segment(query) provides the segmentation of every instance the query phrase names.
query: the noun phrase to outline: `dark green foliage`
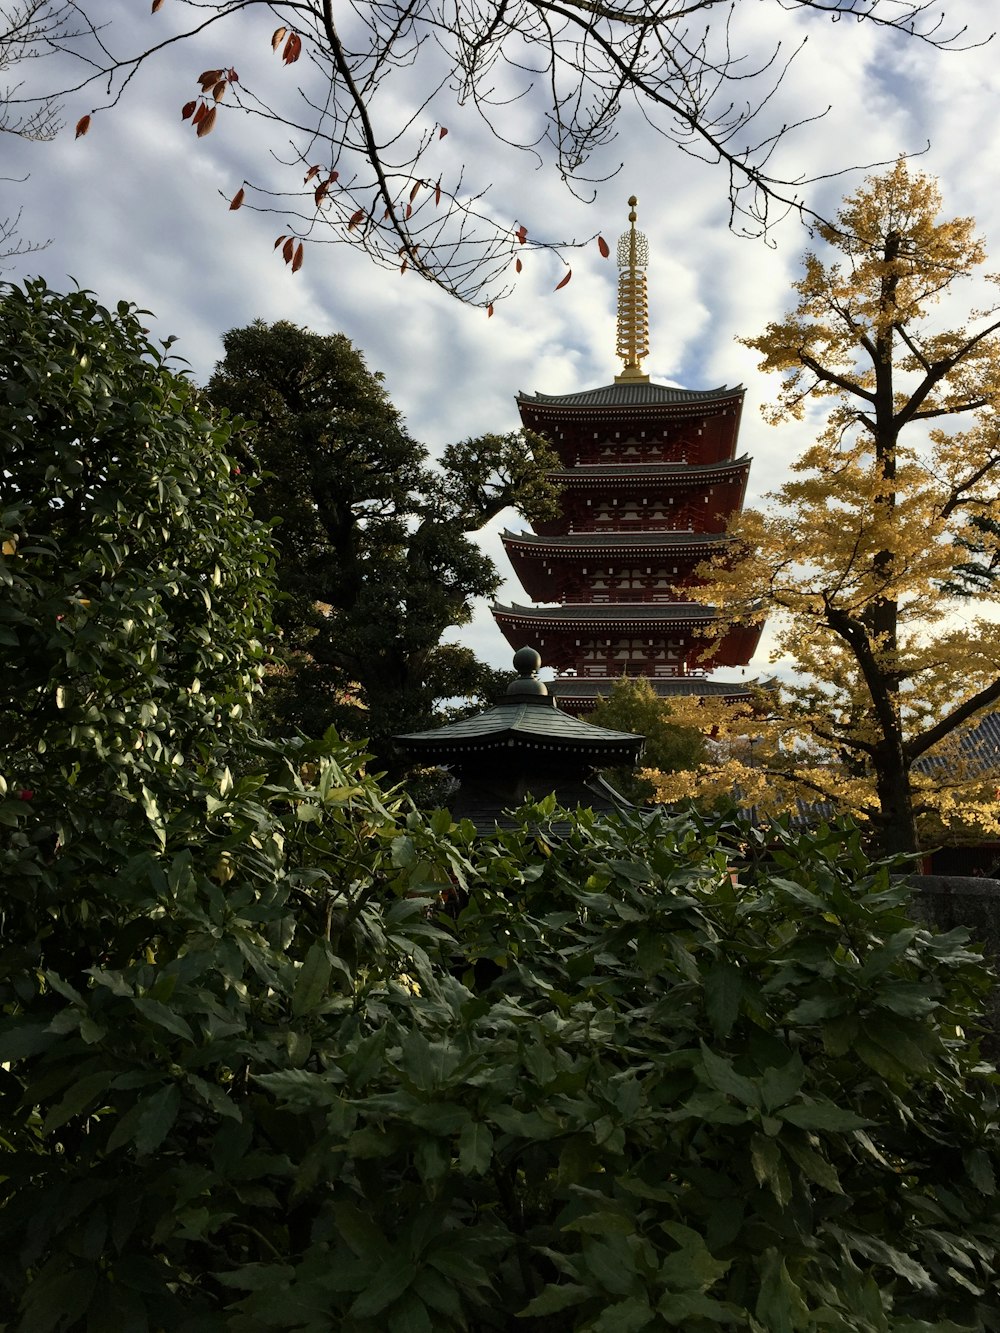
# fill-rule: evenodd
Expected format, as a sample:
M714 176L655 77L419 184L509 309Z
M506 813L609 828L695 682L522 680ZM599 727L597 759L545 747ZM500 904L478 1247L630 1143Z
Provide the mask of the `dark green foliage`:
M266 782L211 793L201 848L180 824L187 850L134 855L118 882L143 943L129 955L120 926L113 957L98 957L72 988L53 970L5 982L3 1117L11 1150L0 1227L7 1301L23 1308L12 1329L382 1330L618 1330L991 1330L997 1326L996 1075L976 1062L974 1012L987 979L959 933L937 938L911 923L885 869L867 866L855 835L826 831L777 853L775 873L744 889L731 886L727 851L708 826L683 819L625 825L581 815L566 839L546 840L547 805L523 811L521 828L482 842L444 816L402 818L346 756L327 760L315 748Z
M646 739L638 768L672 772L696 768L706 757L705 739L697 729L672 722L669 702L656 694L651 682L646 677L624 676L615 684L608 698L600 698L587 720L603 727L643 735ZM655 786L632 769L607 770L606 775L613 786L634 803L641 804L654 794Z
M445 630L469 622L474 598L492 596L499 584L498 571L468 536L512 504L531 518L552 512L554 492L544 473L557 460L540 440L519 435L488 436L447 447L438 470L431 466L427 450L411 438L376 374L343 334L321 336L283 322L268 326L259 322L224 335L225 356L207 387L212 401L258 423L245 434L247 466L261 478L252 502L261 518L278 518L279 586L287 599L277 609L288 649L286 670L272 680L271 707L278 720L318 737L334 722L343 733L371 737L379 754L392 761L391 733L432 725L444 699L467 697L491 703L495 674L462 646L440 643Z

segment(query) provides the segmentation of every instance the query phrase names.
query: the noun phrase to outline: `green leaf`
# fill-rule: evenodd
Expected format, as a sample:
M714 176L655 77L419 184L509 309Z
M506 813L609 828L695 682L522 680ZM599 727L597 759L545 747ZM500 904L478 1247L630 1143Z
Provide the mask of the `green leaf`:
M82 1077L72 1085L61 1102L49 1111L42 1126L42 1133L47 1135L92 1105L109 1086L114 1078L114 1070L102 1070Z
M371 1282L352 1304L349 1313L355 1319L370 1318L381 1313L391 1305L411 1286L418 1272L417 1265L404 1256L392 1255L380 1265Z
M291 1004L293 1016L300 1017L316 1009L326 998L332 971L332 964L324 944L315 940L310 947L302 964L298 971Z
M800 1128L810 1130L847 1131L864 1128L875 1123L847 1109L838 1107L830 1102L802 1102L776 1110L777 1117Z
M406 1293L401 1300L395 1303L388 1312L388 1323L389 1333L434 1333L432 1322L426 1306L413 1291Z
M12 1063L27 1057L44 1052L59 1040L58 1035L50 1030L47 1024L31 1023L21 1020L19 1024L0 1034L0 1063Z
M707 1081L720 1092L733 1097L744 1105L758 1107L761 1102L761 1091L752 1080L737 1073L729 1060L715 1054L701 1041L701 1063Z
M794 1142L793 1136L789 1135L782 1139L782 1148L810 1180L833 1193L844 1194L837 1172L831 1163L818 1152L805 1145Z
M330 1070L323 1074L301 1069L289 1069L268 1074L252 1075L253 1080L262 1086L281 1102L291 1105L300 1105L310 1107L329 1107L339 1101L336 1084L342 1081L342 1076L338 1077Z
M176 1120L181 1104L180 1089L172 1083L141 1102L134 1138L137 1153L144 1155L151 1153L161 1144Z
M593 1297L594 1291L588 1287L571 1283L549 1285L525 1307L517 1313L516 1318L525 1318L557 1313Z
M763 1105L770 1112L785 1104L800 1090L805 1077L805 1070L800 1057L796 1053L782 1065L769 1067L762 1074L760 1083Z
M730 963L717 963L710 969L705 978L706 1009L715 1034L719 1039L728 1036L738 1015L744 984L741 969Z
M789 1274L784 1261L775 1249L770 1249L764 1254L763 1271L755 1313L762 1326L770 1333L794 1333L809 1326L809 1311L800 1289Z
M606 1307L602 1313L589 1327L594 1333L637 1333L651 1323L654 1317L654 1312L645 1298L633 1297Z
M194 1042L194 1036L188 1023L172 1009L157 1000L137 996L132 998L132 1004L144 1017L158 1026L189 1042Z
M475 1174L484 1176L490 1168L493 1150L493 1135L488 1126L480 1122L470 1121L462 1128L459 1139L459 1166L462 1173L466 1175Z
M992 1160L983 1148L976 1148L964 1153L963 1159L970 1181L980 1193L993 1197L996 1193L996 1180Z

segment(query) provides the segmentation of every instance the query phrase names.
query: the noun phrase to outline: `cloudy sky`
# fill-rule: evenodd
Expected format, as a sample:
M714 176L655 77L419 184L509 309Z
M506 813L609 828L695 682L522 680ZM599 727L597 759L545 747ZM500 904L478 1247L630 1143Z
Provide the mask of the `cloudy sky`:
M565 270L553 254L529 254L514 294L497 304L494 316L460 304L412 275L384 271L347 245L308 247L302 270L293 276L271 249L281 221L226 205L243 180L281 179L270 151L283 152L265 123L230 112L201 140L180 119L180 107L197 93L196 76L206 67L236 65L242 81L261 88L296 79L270 52L275 5L164 53L136 76L117 109L96 113L87 136L74 141L72 126L101 100L92 88L64 100L64 131L47 144L4 138L0 217L21 211L21 234L52 243L43 251L9 262L7 278L42 274L55 289L78 283L109 303L126 298L153 312L158 336L174 335L197 380L206 380L221 352L221 333L256 319L289 319L319 332L344 331L379 371L414 435L436 450L449 441L517 427L517 390L557 393L609 383L615 373L615 268L591 246L572 255L573 281L554 292ZM808 234L794 218L775 229L769 242L740 238L731 231L724 169L690 159L626 107L617 140L597 159L597 175L619 169L588 206L576 200L553 171L499 143L447 93L425 114L449 126L444 164L467 163L470 183L490 185L493 207L526 225L532 235L587 237L600 230L612 244L626 225L628 195L639 197L639 225L650 241L651 377L695 388L741 383L748 389L740 444L753 456L751 503L783 480L810 427L766 427L758 411L776 387L757 372L755 355L737 344L787 308ZM829 176L808 190L808 202L826 214L864 175L831 176L845 166L891 161L899 152L923 153L916 165L940 179L947 215L974 214L996 267L1000 269L1000 39L974 49L948 52L852 21L788 14L776 0L739 0L740 39L758 56L780 41L786 54L803 37L809 38L768 108L771 128L831 108L827 115L786 141L776 165L787 175ZM166 0L158 15L132 0L92 0L106 24L102 37L117 52L137 51L186 17L178 0ZM937 0L947 30L968 26L967 42L990 38L989 7L974 0ZM463 636L487 661L507 666L510 652L484 607ZM27 74L34 85L73 75L53 60L32 62ZM510 112L530 134L537 105L528 97ZM483 539L505 573L510 573L496 535L503 519ZM524 598L512 581L500 599Z

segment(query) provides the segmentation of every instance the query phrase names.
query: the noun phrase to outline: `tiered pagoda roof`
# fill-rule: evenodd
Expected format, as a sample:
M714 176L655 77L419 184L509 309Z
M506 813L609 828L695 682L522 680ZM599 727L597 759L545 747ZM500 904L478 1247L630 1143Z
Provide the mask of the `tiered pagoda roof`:
M561 514L527 532L503 532L502 541L521 582L536 604L496 605L493 614L511 646L533 641L557 674L551 690L570 708L586 711L624 674L647 676L660 695L687 693L741 698L749 694L745 681L708 681L705 674L716 666L746 666L756 648L761 627L731 627L713 641L716 612L698 599L698 564L710 558L725 558L728 522L742 507L751 459L736 450L744 390L740 385L699 390L651 382L641 363L648 350L645 273L646 241L636 229L635 198L630 202L630 230L619 241L618 351L624 368L612 384L563 394L519 393L517 401L524 426L546 436L561 460L549 476L562 487Z

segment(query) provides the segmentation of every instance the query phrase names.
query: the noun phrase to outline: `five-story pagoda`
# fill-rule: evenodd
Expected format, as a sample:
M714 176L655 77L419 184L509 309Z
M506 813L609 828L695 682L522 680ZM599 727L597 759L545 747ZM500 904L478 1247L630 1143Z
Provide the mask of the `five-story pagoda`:
M636 198L630 198L629 229L619 240L618 353L624 368L611 385L563 395L520 394L517 401L524 426L549 438L563 465L552 474L562 488L561 516L525 532L504 531L502 541L516 573L534 605L495 605L493 615L512 648L531 642L556 674L549 688L569 711L585 712L625 674L648 677L659 695L689 694L746 697L745 682L709 679L713 668L746 666L756 648L760 627L737 627L728 631L706 657L715 611L699 601L695 566L728 547L727 522L742 506L750 464L748 455L736 455L743 387L693 390L652 383L641 367L648 350L645 236L636 230Z

